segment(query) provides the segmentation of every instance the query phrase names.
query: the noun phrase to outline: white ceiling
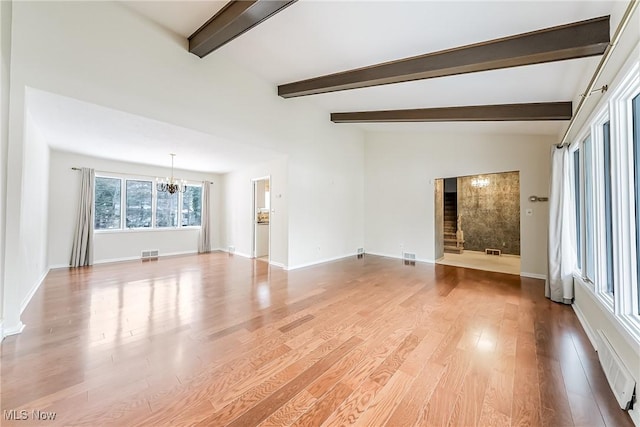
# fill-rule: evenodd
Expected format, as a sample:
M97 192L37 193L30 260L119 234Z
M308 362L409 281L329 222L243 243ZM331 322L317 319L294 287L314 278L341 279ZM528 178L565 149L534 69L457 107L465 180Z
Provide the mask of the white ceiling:
M206 62L217 55L225 56L276 87L280 84L529 31L610 14L622 4L614 1L342 1L301 0L201 60ZM276 153L237 143L231 144L214 136L45 92L30 89L28 105L31 113L53 148L101 157L160 165L169 163L168 153L177 151L176 167L211 172L227 172L251 163L275 157ZM311 103L328 113L332 112L556 101L572 100L584 89L600 57L587 58L323 94L285 100L290 103ZM122 6L181 36L188 37L225 5L227 1L122 1ZM420 123L341 124L336 126L353 126L369 131L408 131L534 134L561 136L569 122L536 122ZM612 16L612 32L617 24Z
M169 153L177 153L175 160L175 168L197 171L224 173L249 165L275 158L279 153L236 142L232 144L227 140L208 134L70 98L34 89L27 88L27 103L29 112L48 143L54 149L109 159L169 167L171 160Z
M611 1L333 1L301 0L211 54L227 56L275 85L431 52L610 14L617 4ZM599 56L560 62L439 78L316 95L287 100L287 102L311 102L329 112L438 107L464 105L558 101L570 101L585 87L598 62ZM566 129L568 122L497 122L463 126L458 123L428 123L344 124L340 126L355 126L368 130L432 130L525 133L557 135ZM616 23L612 21L612 32Z
M235 61L275 86L294 81L530 31L610 14L617 4L613 1L374 1L368 0L344 1L300 0L203 59L223 55ZM410 82L316 95L286 100L291 103L311 102L327 112L358 111L535 102L567 101L573 99L584 88L600 57L574 60ZM340 124L372 131L442 131L561 135L568 122L548 122L437 123ZM128 6L174 32L188 37L226 3L217 1L189 2L161 1L157 2L127 2Z

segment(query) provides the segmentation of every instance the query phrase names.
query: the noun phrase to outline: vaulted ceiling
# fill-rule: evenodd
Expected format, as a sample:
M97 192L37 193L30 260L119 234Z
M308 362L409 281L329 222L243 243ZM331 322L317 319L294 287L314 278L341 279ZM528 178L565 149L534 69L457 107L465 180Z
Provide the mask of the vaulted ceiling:
M593 1L324 1L301 0L279 11L202 59L206 62L211 56L223 55L239 63L274 86L274 97L278 86L298 81L496 39L604 16L611 15L611 33L614 29L624 2ZM330 113L371 111L376 110L433 109L500 104L541 103L571 101L584 89L599 60L599 55L582 58L448 76L325 93L289 99L285 102L311 102ZM356 126L365 130L382 131L422 130L427 131L462 131L561 135L568 125L567 121L514 121L419 123L402 121L393 123L370 123L347 123L340 126ZM163 2L126 2L127 6L180 35L188 37L225 6L226 2L188 2Z

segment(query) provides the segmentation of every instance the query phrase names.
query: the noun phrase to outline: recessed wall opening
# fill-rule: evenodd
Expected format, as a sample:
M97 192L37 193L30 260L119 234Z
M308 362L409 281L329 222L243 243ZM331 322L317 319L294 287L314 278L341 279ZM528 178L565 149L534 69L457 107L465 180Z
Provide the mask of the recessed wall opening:
M271 208L270 187L270 177L263 177L252 180L253 190L253 210L254 214L253 223L253 233L254 237L253 244L253 257L259 260L269 262L270 254L270 212Z
M520 275L520 183L518 171L505 172L456 177L443 178L435 180L435 251L437 263Z

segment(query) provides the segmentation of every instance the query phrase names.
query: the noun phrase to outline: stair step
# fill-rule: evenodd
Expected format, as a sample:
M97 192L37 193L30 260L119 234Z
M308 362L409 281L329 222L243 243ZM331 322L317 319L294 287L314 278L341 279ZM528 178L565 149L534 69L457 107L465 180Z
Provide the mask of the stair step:
M453 246L445 246L444 248L444 252L449 253L454 253L459 254L463 253L464 249Z
M455 245L459 243L465 243L461 240L459 241L458 239L454 238L444 238L445 245L447 245L447 243L451 243L451 244Z

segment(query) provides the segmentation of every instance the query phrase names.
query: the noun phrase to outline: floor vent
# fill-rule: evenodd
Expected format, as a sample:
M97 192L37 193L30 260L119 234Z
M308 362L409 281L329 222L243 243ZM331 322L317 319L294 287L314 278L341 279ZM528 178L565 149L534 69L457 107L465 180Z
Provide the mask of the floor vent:
M416 260L416 254L414 253L403 252L403 257L404 265L415 266Z
M620 406L624 410L629 409L632 399L635 386L635 381L626 367L602 331L598 330L599 339L598 352L599 359L610 386Z
M142 261L144 261L157 260L159 255L159 251L157 250L146 250L142 251L141 256Z
M485 250L485 254L488 255L500 256L501 254L501 250L497 249L492 249L488 248L486 249Z
M415 261L416 259L416 254L414 253L403 252L403 259L409 261Z

